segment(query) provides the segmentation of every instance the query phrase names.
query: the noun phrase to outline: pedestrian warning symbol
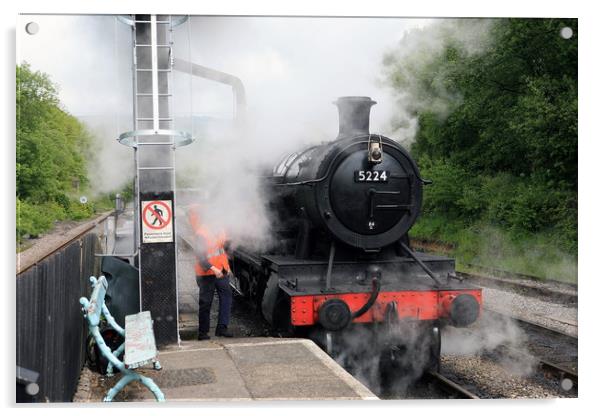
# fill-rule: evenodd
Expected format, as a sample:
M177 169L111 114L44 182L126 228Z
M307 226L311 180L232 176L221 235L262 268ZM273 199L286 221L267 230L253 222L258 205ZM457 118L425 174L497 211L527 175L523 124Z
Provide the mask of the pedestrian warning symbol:
M173 242L173 227L172 200L156 200L154 201L142 201L141 215L142 217L142 231L143 243Z

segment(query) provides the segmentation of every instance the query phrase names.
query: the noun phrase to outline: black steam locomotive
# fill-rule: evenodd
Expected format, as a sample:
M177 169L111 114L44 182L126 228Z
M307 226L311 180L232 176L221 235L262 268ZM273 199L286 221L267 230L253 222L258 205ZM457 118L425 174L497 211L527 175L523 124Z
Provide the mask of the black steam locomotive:
M367 97L343 97L336 101L339 111L339 133L336 140L288 155L277 164L265 184L274 218L274 232L279 242L271 252L257 252L239 248L233 254L233 264L237 288L257 304L266 320L275 327L330 342L321 342L332 350L332 342L344 349L344 335L360 327L369 334L370 343L380 353L422 351L426 358L424 367L439 365L440 325L468 326L479 317L482 302L481 290L456 279L454 259L413 252L407 234L420 213L423 185L428 182L421 178L417 165L402 146L387 137L369 133L370 107L376 103Z

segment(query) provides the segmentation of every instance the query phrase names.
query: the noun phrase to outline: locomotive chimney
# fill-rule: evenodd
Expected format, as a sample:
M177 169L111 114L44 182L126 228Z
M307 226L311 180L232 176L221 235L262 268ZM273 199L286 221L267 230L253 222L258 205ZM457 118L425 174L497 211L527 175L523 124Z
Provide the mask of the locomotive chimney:
M372 105L377 104L369 97L352 96L348 97L341 97L333 103L337 105L339 113L339 134L336 139L369 134L370 111Z

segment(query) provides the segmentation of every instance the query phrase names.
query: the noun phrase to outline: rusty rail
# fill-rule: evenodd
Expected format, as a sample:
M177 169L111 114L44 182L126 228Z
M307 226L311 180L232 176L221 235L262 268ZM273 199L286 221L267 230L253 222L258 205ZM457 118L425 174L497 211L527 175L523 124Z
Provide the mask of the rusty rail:
M484 286L499 288L504 289L509 289L529 296L538 296L545 297L564 304L569 303L578 303L578 297L577 293L566 292L553 289L548 287L536 286L516 281L513 281L507 278L492 277L473 273L462 272L456 271L457 276L474 282ZM539 280L543 283L545 281Z
M439 373L431 370L427 372L427 376L436 382L445 390L457 396L462 399L480 399L480 397L461 386L455 382L446 377Z
M561 285L573 289L577 289L577 284L564 281L552 278L546 278L517 272L513 272L500 269L492 267L479 265L471 263L467 263L466 266L472 269L477 270L491 274L495 278L520 279L538 282L551 282L555 284Z
M512 315L507 314L494 310L487 308L483 309L489 314L507 318L517 322L521 326L526 327L537 330L542 331L548 332L560 338L564 338L568 341L577 341L579 336L572 335L563 331L545 326L534 321Z
M543 357L537 356L538 366L539 370L545 374L550 375L557 378L561 387L564 380L570 380L570 387L564 391L573 389L577 392L578 380L578 373L568 368L561 364L554 363ZM508 315L488 309L486 309L489 314L507 317L517 322L522 327L531 331L542 332L547 333L558 340L559 342L576 345L578 341L578 337L565 333L565 332L550 328L532 321ZM510 351L515 355L524 355L527 359L531 357L525 355L522 351L507 345L500 345L498 349Z

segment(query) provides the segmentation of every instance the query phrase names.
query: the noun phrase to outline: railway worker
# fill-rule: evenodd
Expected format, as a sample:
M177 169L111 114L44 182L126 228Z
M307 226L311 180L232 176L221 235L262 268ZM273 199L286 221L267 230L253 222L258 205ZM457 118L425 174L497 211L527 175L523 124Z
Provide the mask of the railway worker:
M215 336L232 337L232 333L228 329L231 309L232 295L230 284L231 271L225 247L227 243L225 232L214 233L202 222L200 206L195 204L188 209L188 219L195 236L194 249L196 259L195 266L196 281L199 288L198 333L198 340L206 340L211 338L208 334L210 326L210 313L215 291L217 291L219 303L218 321Z

